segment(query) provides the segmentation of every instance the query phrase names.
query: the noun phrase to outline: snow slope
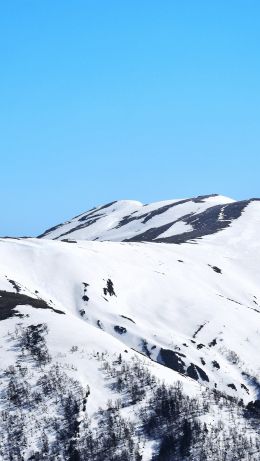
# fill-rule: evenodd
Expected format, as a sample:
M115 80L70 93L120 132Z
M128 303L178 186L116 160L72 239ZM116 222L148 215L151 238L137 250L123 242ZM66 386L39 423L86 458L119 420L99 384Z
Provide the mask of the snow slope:
M35 408L27 403L11 409L8 397L14 374L18 380L20 391L26 385L20 375L25 369L32 389L27 393L33 401L48 374L55 383L55 372L63 387L55 395L64 395L62 406L70 399L70 392L80 386L88 396L77 416L84 434L84 410L89 415L91 427L103 431L100 410L116 404L123 397L110 383L121 371L116 368L123 361L122 369L138 360L148 369L152 376L164 381L167 387L181 380L186 395L193 396L205 406L205 389L216 390L247 403L260 398L260 362L259 357L260 335L260 246L259 242L260 222L260 202L256 199L238 202L221 196L203 196L197 198L143 205L139 202L123 201L97 208L47 232L40 238L0 239L0 372L0 422L4 426L8 413L26 428L26 442L22 443L15 431L17 447L11 448L13 459L42 459L66 461L72 459L55 452L56 436L50 422L59 415L58 398L45 395ZM218 405L210 396L208 414L198 413L200 418L229 443L228 430L232 439L235 425L248 439L239 439L244 447L250 439L256 440L251 457L241 456L241 460L258 460L256 448L259 444L255 429L243 419L243 409L232 408L231 414L225 404ZM43 331L46 324L46 346L51 356L51 362L37 367L32 355L25 350L20 338L37 328ZM119 413L140 427L140 410L152 393L153 385L147 389L145 399L131 405L125 403ZM159 442L140 434L132 440L141 440L140 452L144 461L153 460ZM32 458L41 449L42 427L47 434L55 457ZM9 461L7 451L10 420L0 436L0 460ZM207 460L220 461L222 455L215 456L215 448L207 445ZM210 446L211 431L206 442ZM73 430L69 440L74 440ZM231 451L228 461L233 460Z
M71 243L38 239L1 239L0 244L0 271L2 275L0 289L7 290L7 279L14 281L23 293L39 297L62 312L79 326L90 328L94 337L101 338L107 344L109 339L141 353L158 363L165 364L174 370L203 384L240 397L247 401L257 397L258 388L253 383L253 377L259 378L260 300L259 275L260 249L253 238L250 246L247 240L243 243L240 239L242 223L235 229L229 228L222 232L204 238L199 245L175 245L148 243L84 242ZM250 210L254 216L256 204L252 202ZM109 293L109 282L113 292ZM9 292L14 288L9 285Z
M51 229L44 232L40 237L51 239L101 240L118 241L150 241L174 243L179 243L206 235L214 233L229 226L235 219L239 218L242 212L251 201L250 200L237 202L229 198L218 195L208 195L187 199L158 202L143 206L140 202L132 201L117 201L95 208Z

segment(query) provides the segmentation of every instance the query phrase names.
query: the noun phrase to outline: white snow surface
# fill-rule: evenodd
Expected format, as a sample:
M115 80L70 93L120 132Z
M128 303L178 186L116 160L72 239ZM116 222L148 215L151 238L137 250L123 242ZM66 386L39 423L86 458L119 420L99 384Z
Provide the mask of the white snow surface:
M259 230L259 204L253 201L240 218L224 231L205 237L196 245L187 243L180 245L157 243L92 242L82 241L71 243L40 239L0 239L0 289L15 291L7 279L13 280L21 287L21 292L52 302L51 306L63 311L65 315L29 308L32 316L46 316L50 329L51 348L57 353L70 348L74 343L90 351L108 351L112 354L126 350L150 356L151 362L161 377L166 375L174 381L180 377L185 382L198 388L197 382L155 363L160 361L161 348L179 353L184 363L185 374L190 364L195 364L206 373L209 381L199 378L199 383L242 398L246 401L256 398L258 392L252 383L252 377L259 379L260 369L259 355L260 335L260 246L257 238ZM109 278L113 283L115 297L103 292ZM14 324L17 318L0 321L4 336L8 324ZM0 360L4 362L10 358L2 344ZM82 379L91 380L90 376L84 368L79 370ZM88 284L86 291L89 300L84 302L84 283ZM24 307L17 306L20 313L24 313ZM116 327L124 328L122 335ZM231 388L229 384L235 384L236 390Z
M213 195L211 196L204 196L187 199L170 200L144 205L141 202L126 200L117 201L107 205L98 207L82 214L45 232L41 237L51 239L65 239L123 241L137 236L152 229L167 225L172 223L171 229L164 231L163 229L155 239L163 238L188 232L194 228L190 225L186 225L185 222L178 221L184 219L188 215L196 215L216 205L225 205L236 202L233 199L219 195Z
M87 403L87 413L94 423L99 408L106 408L108 399L115 401L120 396L108 386L104 373L100 372L99 354L104 354L112 364L120 355L127 361L137 357L148 367L152 374L169 384L181 380L185 394L199 397L205 387L214 388L248 402L259 398L260 366L259 354L260 340L260 202L254 200L246 203L241 213L229 220L228 226L221 230L182 244L147 242L125 242L121 241L155 228L173 223L159 235L162 239L192 231L192 226L182 218L189 214L196 215L220 204L218 220L225 220L225 206L237 202L222 196L206 196L197 200L158 202L147 206L135 201L123 201L95 209L68 222L47 234L41 239L0 239L0 289L3 296L10 292L44 300L51 309L34 308L30 304L18 305L14 310L23 317L13 316L2 320L0 310L0 353L1 373L10 366L19 363L20 350L14 346L10 339L20 325L26 326L45 323L48 327L47 344L53 363L57 363L71 377L78 380L84 388L91 387ZM218 409L214 412L212 408L202 419L213 425L222 420L226 428L231 424L228 416ZM173 361L164 362L162 353L166 350L182 361L182 370L177 371ZM146 441L142 452L144 461L152 459L153 441ZM136 415L131 407L122 410L123 415L135 421ZM119 223L127 217L136 218L119 228ZM30 379L35 380L38 372L32 366ZM192 376L188 376L192 367L202 371ZM89 220L91 224L78 230L73 229ZM37 445L37 437L32 438L31 448ZM114 292L109 294L108 287L111 281Z

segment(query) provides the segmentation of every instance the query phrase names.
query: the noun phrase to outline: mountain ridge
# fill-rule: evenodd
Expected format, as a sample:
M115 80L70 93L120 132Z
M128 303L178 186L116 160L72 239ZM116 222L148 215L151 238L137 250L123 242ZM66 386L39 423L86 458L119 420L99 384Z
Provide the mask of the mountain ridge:
M227 197L215 194L201 196L178 200L162 201L144 205L136 201L115 201L92 209L79 215L64 223L54 226L37 237L41 238L86 240L113 241L140 241L151 241L161 243L183 243L187 241L192 241L228 228L234 221L240 218L242 214L251 203L258 203L259 199L255 198L246 200L236 201Z

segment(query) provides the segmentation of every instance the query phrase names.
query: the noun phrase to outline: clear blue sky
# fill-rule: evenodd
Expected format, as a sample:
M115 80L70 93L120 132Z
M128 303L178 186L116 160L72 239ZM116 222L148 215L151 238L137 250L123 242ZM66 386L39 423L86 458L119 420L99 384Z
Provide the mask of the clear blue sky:
M260 195L260 0L108 0L8 0L0 2L0 100L1 212L0 235L36 235L45 229L92 207L116 199L133 199L145 202L218 192L239 199Z

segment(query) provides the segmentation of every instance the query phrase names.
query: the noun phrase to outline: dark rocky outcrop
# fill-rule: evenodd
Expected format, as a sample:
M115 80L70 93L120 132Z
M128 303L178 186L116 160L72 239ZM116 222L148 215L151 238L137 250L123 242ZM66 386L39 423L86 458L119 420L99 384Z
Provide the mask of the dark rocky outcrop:
M23 306L28 305L34 308L39 309L48 309L56 313L60 314L64 314L64 312L60 310L55 309L44 301L43 299L35 298L20 293L16 293L0 290L0 320L4 320L11 317L16 316L22 316L22 314L15 309L18 306Z

